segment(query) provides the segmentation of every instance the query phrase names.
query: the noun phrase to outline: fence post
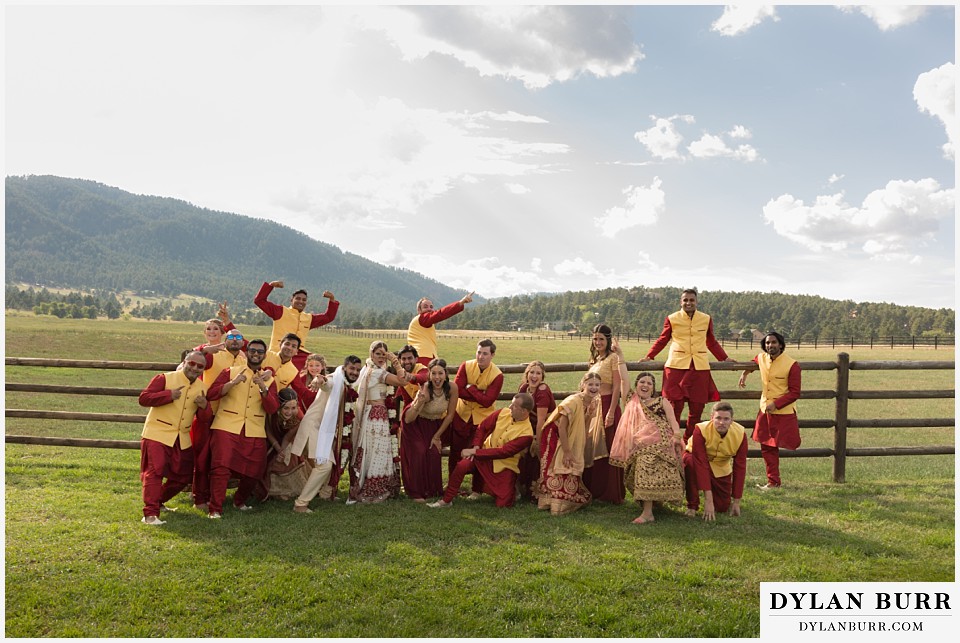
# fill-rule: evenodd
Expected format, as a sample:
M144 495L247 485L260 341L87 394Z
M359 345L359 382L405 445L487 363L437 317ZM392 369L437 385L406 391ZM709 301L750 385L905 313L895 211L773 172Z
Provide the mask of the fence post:
M834 440L834 451L833 482L838 483L845 483L845 468L848 418L848 406L850 359L848 353L839 353L837 362L836 409Z
M934 339L934 347L936 351L938 348L938 336L935 336Z

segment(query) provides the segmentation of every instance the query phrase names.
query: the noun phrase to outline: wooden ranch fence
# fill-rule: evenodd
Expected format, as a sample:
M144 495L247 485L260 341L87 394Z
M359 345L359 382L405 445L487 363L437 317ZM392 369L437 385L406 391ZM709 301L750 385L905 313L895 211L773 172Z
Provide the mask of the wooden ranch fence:
M801 399L835 399L835 414L833 418L799 420L800 428L834 429L833 448L801 448L793 451L781 450L780 457L833 457L833 482L844 483L847 457L879 456L954 455L954 445L848 448L847 443L848 428L916 428L955 427L955 418L850 419L848 415L848 402L852 399L954 399L955 390L850 390L850 372L857 370L955 370L955 361L896 361L850 360L848 353L839 353L836 361L814 361L800 362L803 371L836 371L836 389L803 390ZM6 357L6 366L14 366L112 369L163 372L175 369L177 364L165 363ZM143 423L146 415L39 410L35 409L5 409L6 417L16 418ZM138 397L140 389L91 387L7 382L6 391L104 396ZM84 439L78 438L5 435L6 443L82 447L139 449L140 441ZM711 368L720 371L757 370L754 362L711 362ZM547 372L585 372L589 366L585 362L546 364ZM636 361L626 363L629 371L662 370L663 362ZM759 399L759 391L720 391L722 399ZM502 372L509 374L523 373L526 364L498 365ZM760 458L760 449L749 449L749 457ZM499 400L511 400L513 392L500 394ZM571 392L554 392L557 399L565 398ZM458 366L449 366L448 371L454 375Z

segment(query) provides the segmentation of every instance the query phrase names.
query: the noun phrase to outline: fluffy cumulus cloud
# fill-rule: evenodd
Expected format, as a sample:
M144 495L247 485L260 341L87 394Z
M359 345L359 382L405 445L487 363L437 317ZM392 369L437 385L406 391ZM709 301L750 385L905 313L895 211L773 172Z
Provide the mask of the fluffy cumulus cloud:
M613 238L623 230L640 225L653 225L664 211L665 205L665 194L662 188L662 182L659 177L654 177L650 186L631 186L623 190L626 201L623 206L616 206L606 210L602 216L594 218L594 224L600 229L603 236Z
M883 31L891 30L916 21L926 13L927 7L919 5L895 5L878 4L874 5L842 5L837 8L847 13L858 11L872 20Z
M943 147L944 155L948 158L955 158L955 145L958 127L955 112L956 81L957 65L951 62L926 72L920 74L914 86L913 93L914 98L921 112L926 112L938 118L945 127L948 141Z
M931 240L939 228L939 221L954 216L955 189L943 189L932 177L917 181L891 180L885 187L869 193L860 206L847 204L842 193L818 196L813 204L809 205L789 194L782 195L768 202L763 209L764 220L774 228L777 233L815 251L859 250L873 258L898 258L913 257L918 249Z
M367 26L379 28L395 43L406 59L422 58L433 53L448 55L484 76L499 76L519 80L529 88L540 88L588 74L601 78L617 76L634 71L637 64L644 56L629 27L627 16L630 7L485 5L481 6L461 6L399 7L390 9L366 8L356 10Z
M690 115L675 115L668 117L659 117L651 115L654 125L649 129L635 133L634 138L648 149L650 154L659 159L665 160L705 159L722 157L747 162L761 160L758 151L751 145L744 143L735 144L727 142L724 137L732 141L752 138L752 134L749 129L742 125L736 125L730 130L720 134L702 133L699 139L689 144L686 148L688 156L682 154L680 148L685 139L677 124L694 124L695 118Z
M769 5L726 5L722 14L711 26L711 30L726 36L735 36L743 33L767 19L778 20L774 7Z
M554 266L554 273L561 277L583 276L592 277L601 277L602 273L595 266L591 261L585 260L581 257L577 257L573 259L565 259Z

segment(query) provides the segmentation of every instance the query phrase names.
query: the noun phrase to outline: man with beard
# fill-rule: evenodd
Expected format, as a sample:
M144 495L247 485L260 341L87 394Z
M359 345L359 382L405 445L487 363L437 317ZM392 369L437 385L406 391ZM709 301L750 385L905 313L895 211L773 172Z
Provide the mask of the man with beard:
M210 414L196 417L190 431L194 454L194 469L191 489L195 508L207 512L210 495L210 426L219 406L219 401L210 401ZM209 386L223 370L246 364L245 341L239 330L232 328L227 331L222 344L206 345L201 351L206 359L206 368L201 377Z
M801 395L801 369L797 362L784 354L785 344L784 336L776 332L767 332L761 343L763 351L752 360L757 364L760 372L762 388L759 411L755 423L752 439L759 443L766 470L767 484L757 486L763 490L782 487L779 469L779 448L797 449L801 443L795 402ZM749 371L743 371L738 384L740 388L744 388Z
M290 453L307 457L313 467L300 495L295 501L293 511L299 513L311 513L309 502L319 494L323 498L335 498L335 492L344 468L349 464L349 456L343 455L355 413L346 406L356 399L356 392L351 386L360 375L362 363L359 357L351 355L335 371L302 418L297 435L289 451L283 454L285 462L289 461Z
M296 334L301 340L298 352L294 355L293 360L298 372L304 368L306 359L310 352L307 348L308 331L329 323L335 319L340 304L331 291L324 291L323 296L329 300L327 310L321 314L304 312L307 302L307 293L302 288L293 293L289 306L281 306L268 301L268 297L274 288L284 288L284 281L276 280L268 283L264 282L254 300L255 304L269 317L274 320L270 342L270 349L279 353L281 338L288 333Z
M246 364L225 369L210 386L207 397L211 400L222 400L211 427L210 448L211 452L210 495L208 514L210 518L221 519L230 474L240 478L240 484L234 495L234 506L242 511L250 509L245 502L263 475L267 456L267 442L265 429L266 415L277 412L280 405L275 381L270 370L261 368L266 352L266 343L256 338L248 343L246 354Z
M139 405L150 408L145 421L141 439L141 477L144 506L142 522L151 525L165 524L159 517L160 510L168 510L164 504L183 490L190 481L193 464L193 451L190 436L190 427L195 418L209 422L210 408L200 376L205 365L204 355L197 351L190 351L185 356L180 370L156 375L139 395Z
M491 362L497 348L491 339L483 339L477 344L476 359L463 362L458 369L455 379L459 396L455 416L452 423L453 430L451 435L448 462L448 475L452 475L455 468L461 457L462 451L470 446L470 442L479 424L485 419L496 412L494 405L498 398L503 384L503 375L499 368ZM474 493L471 498L478 498L480 494Z

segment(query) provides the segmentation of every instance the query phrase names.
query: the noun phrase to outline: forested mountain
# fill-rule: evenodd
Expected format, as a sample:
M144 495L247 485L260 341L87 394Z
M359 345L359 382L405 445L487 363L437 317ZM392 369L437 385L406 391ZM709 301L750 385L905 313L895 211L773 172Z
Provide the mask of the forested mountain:
M305 287L320 310L320 293L329 288L343 303L336 323L342 327L407 328L416 301L426 294L439 305L459 299L463 293L412 271L385 267L278 224L234 214L206 210L176 199L135 195L91 181L44 176L6 177L6 281L39 285L37 290L6 289L6 307L62 316L120 316L123 309L133 316L153 319L200 320L215 315L214 301L227 300L237 323L267 323L266 317L252 306L253 297L263 280L284 278L289 288L271 296L274 302L287 304L292 288ZM780 331L790 338L954 335L955 311L777 293L704 291L700 296L700 308L713 316L716 334L725 337L755 329ZM621 333L658 335L666 315L678 310L681 287L637 287L508 297L480 305L480 297L463 313L444 322L443 328L587 331L600 320ZM185 294L208 298L209 302L174 303L172 297ZM89 294L55 295L42 286L83 290ZM132 291L135 296L118 297L120 291Z
M892 304L830 300L818 296L792 295L778 293L703 291L699 297L699 308L713 317L716 335L726 337L752 330L776 330L793 339L836 336L857 337L902 335L954 335L955 315L953 310L901 306ZM665 316L678 310L682 288L638 288L613 288L584 292L568 292L556 295L519 296L495 300L481 307L472 308L444 323L446 327L504 329L515 327L534 329L548 324L555 330L577 329L585 333L598 321L608 324L617 332L636 334L659 334Z
M460 298L464 293L409 270L385 267L277 223L201 208L177 199L136 195L92 181L46 176L6 177L6 281L90 290L129 291L166 296L189 294L249 306L263 280L285 279L287 289L272 296L274 302L286 304L293 289L305 288L319 307L323 305L319 294L331 289L347 310L382 309L412 311L418 298L427 295L445 303Z

